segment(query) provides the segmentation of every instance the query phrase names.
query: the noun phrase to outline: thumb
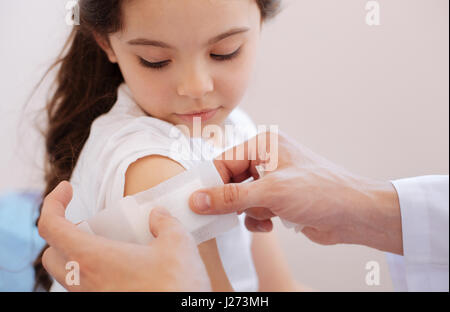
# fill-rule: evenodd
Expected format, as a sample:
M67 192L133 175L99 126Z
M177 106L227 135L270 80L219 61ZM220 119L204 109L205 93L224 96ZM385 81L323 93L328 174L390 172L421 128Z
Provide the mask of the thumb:
M263 206L264 201L264 192L262 192L262 186L264 185L262 179L247 183L230 183L222 186L199 190L195 192L190 196L189 203L191 209L198 214L227 214L236 212L240 213L251 207L259 206Z
M70 183L66 181L61 181L58 185L54 190L45 197L42 210L41 215L47 215L47 214L60 216L64 217L66 208L70 202L72 198L73 192L72 187Z
M187 231L182 224L165 209L160 207L158 207L153 209L150 215L150 230L154 237L159 238L163 237L169 234L188 234Z

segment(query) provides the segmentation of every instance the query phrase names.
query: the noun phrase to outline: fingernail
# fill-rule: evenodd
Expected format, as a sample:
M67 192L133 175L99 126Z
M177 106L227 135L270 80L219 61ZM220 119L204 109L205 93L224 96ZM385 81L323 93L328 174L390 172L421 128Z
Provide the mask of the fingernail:
M267 232L271 231L271 229L270 224L262 223L258 223L260 224L256 224L258 225L256 226L259 231L263 232Z
M199 192L201 193L196 193L193 195L193 199L196 210L203 212L204 212L210 209L211 204L211 200L209 195L205 193Z
M263 232L267 232L268 231L263 225L259 224L255 227L257 227L258 231Z

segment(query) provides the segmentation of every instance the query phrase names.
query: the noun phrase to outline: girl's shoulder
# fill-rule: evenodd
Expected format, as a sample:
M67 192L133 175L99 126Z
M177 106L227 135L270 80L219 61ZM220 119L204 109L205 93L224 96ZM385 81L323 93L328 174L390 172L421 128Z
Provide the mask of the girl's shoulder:
M116 102L111 110L97 118L91 126L90 133L78 159L71 178L72 185L77 197L69 206L65 215L73 222L77 222L107 207L122 197L124 190L124 177L129 165L141 158L151 155L159 155L169 157L173 154L173 144L178 138L176 131L182 132L169 123L146 115L137 105L127 93L126 85L120 85Z
M131 162L141 157L154 154L165 155L170 155L175 142L180 141L181 132L178 128L167 122L147 115L140 108L133 100L126 85L122 84L119 88L116 102L113 107L109 112L98 117L91 126L90 133L81 153L75 169L76 172L92 172L92 167L102 167L101 171L115 170L125 162Z

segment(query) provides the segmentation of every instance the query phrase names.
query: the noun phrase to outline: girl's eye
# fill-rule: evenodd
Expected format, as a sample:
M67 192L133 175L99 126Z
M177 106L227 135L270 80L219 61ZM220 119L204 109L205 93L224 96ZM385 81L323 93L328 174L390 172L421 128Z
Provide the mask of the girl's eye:
M167 66L170 62L170 60L153 63L146 60L140 57L139 56L139 61L141 65L147 68L150 68L160 70ZM235 59L239 54L242 48L238 48L236 51L230 54L224 55L211 54L211 57L219 61L223 61Z
M157 69L161 69L168 65L171 62L169 61L163 61L154 63L152 62L147 61L144 59L140 57L139 56L139 61L141 65L148 68Z
M211 54L211 57L215 59L220 61L231 60L238 56L240 52L241 48L238 48L236 51L230 54L226 55L221 55Z

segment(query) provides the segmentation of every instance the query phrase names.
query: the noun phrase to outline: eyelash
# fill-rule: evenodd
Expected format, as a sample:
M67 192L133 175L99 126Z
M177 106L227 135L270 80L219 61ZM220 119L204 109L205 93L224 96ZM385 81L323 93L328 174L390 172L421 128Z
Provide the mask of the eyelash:
M226 55L219 55L211 54L211 58L212 57L219 61L224 61L231 60L235 58L239 55L241 48L238 48L236 51L230 54Z
M155 63L149 62L140 57L139 56L139 61L142 66L153 69L157 70L161 70L165 67L171 62L169 61L164 61ZM211 57L218 61L230 61L237 57L240 53L241 49L241 47L234 52L230 54L226 55L222 55L210 54Z
M157 70L161 70L162 69L166 66L167 66L170 61L166 61L160 62L155 63L149 62L140 57L139 58L140 64L145 67L150 68Z

